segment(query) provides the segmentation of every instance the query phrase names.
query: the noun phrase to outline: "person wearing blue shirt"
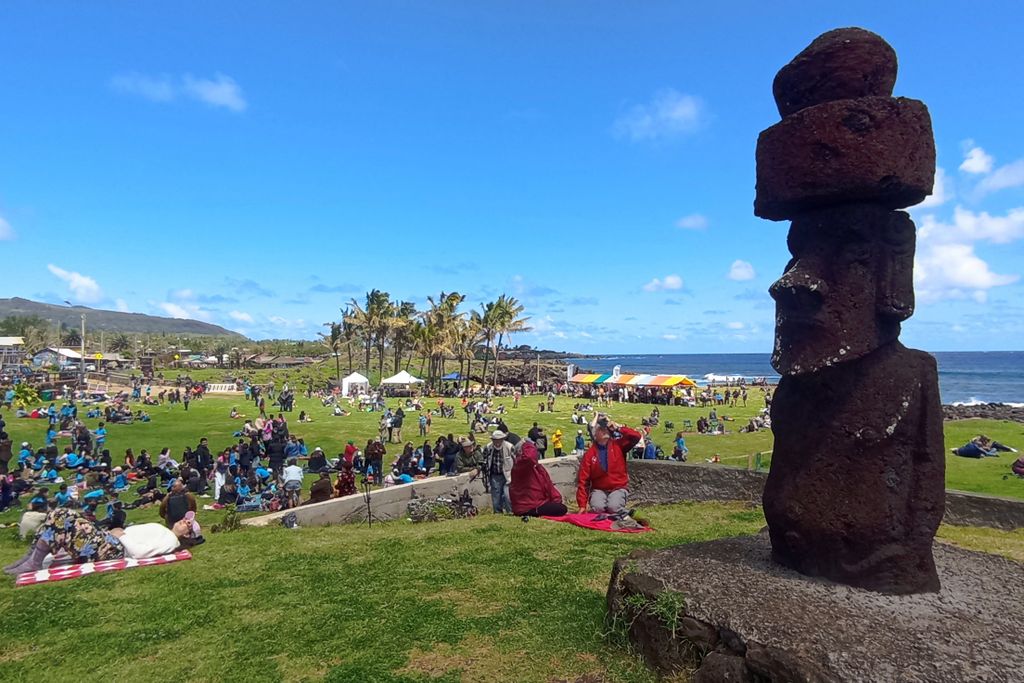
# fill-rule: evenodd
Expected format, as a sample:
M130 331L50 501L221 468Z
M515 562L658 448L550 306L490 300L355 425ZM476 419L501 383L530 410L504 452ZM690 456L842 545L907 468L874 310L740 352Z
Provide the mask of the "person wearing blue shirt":
M45 441L47 446L53 445L55 442L57 437L57 433L54 428L52 422L48 427L46 434Z
M27 460L32 456L32 452L30 446L28 442L23 442L21 445L21 449L19 453L19 457L18 460L20 465L24 465Z
M675 439L673 457L677 460L682 461L686 461L688 453L688 448L686 447L685 440L683 436L683 432L678 432Z
M576 452L582 454L586 449L586 445L582 430L578 430L577 434L575 438L575 442L574 446Z
M250 488L246 480L242 479L237 482L236 488L239 498L244 500L249 497L250 493Z
M54 496L58 506L64 507L68 506L72 498L70 492L69 494L67 484L61 484L58 491Z
M653 460L657 459L657 451L656 446L653 441L648 438L647 437L644 449L643 459L648 460Z
M100 422L97 428L94 433L96 441L96 447L98 451L104 447L107 435L107 431L105 428L105 422Z
M44 481L53 482L58 479L58 474L55 468L51 465L46 465L43 469L40 479Z
M54 404L52 402L47 409L47 414L50 425L53 425L57 423L58 419L57 411Z
M114 490L119 492L128 490L129 486L127 478L121 467L114 467L114 473L115 475L113 484Z

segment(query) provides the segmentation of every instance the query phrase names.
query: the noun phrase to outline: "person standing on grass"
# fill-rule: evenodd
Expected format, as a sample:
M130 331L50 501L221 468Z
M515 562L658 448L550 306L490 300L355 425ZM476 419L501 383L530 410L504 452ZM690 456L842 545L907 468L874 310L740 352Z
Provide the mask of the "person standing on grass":
M512 512L509 489L514 461L514 454L512 445L506 441L506 433L496 429L491 435L491 444L484 448L484 462L482 472L488 482L492 500L493 509L495 513Z
M598 413L590 425L592 443L583 456L579 467L576 498L580 513L586 512L618 514L625 511L628 494L629 479L627 470L626 455L641 439L640 432L614 422L602 413Z
M563 435L560 429L556 429L552 436L552 445L555 457L561 457L563 454Z

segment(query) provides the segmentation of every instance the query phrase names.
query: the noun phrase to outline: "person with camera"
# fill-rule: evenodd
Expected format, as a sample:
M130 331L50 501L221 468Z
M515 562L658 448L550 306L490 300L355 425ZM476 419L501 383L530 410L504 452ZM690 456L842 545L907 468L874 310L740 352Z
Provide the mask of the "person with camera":
M626 455L641 439L640 432L611 421L606 414L598 413L590 424L592 443L582 456L579 469L576 499L580 514L589 511L595 513L620 514L626 510L629 480L627 470Z

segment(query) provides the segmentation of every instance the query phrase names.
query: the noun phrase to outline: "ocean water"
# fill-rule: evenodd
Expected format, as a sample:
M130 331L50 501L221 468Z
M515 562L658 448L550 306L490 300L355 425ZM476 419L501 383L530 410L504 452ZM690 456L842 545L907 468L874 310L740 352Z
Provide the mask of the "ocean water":
M938 363L940 392L943 403L978 403L987 402L1024 403L1024 351L1005 352L934 352ZM769 354L660 354L656 355L621 355L567 360L580 368L597 372L611 372L615 365L620 365L622 373L685 374L703 385L712 378L719 382L726 377L742 376L748 380L758 377L764 377L773 383L778 381L780 375L771 367Z

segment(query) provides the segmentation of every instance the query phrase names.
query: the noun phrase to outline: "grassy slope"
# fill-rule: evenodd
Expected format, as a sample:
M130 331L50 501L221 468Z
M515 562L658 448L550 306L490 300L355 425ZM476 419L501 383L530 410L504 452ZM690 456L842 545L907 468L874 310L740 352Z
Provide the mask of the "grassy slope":
M190 562L20 589L0 581L0 614L4 615L3 645L0 649L0 681L81 680L84 671L97 680L272 681L319 680L381 682L442 681L540 683L594 674L606 682L654 683L655 677L608 633L603 622L605 589L612 560L640 547L657 547L754 532L763 525L762 512L735 504L680 504L647 511L657 533L638 535L596 533L535 519L525 524L515 518L485 514L475 519L417 525L397 521L369 528L350 526L288 530L278 527L213 535ZM966 546L1024 559L1024 533L942 527L939 535ZM0 535L0 559L6 561L17 553L10 529Z

